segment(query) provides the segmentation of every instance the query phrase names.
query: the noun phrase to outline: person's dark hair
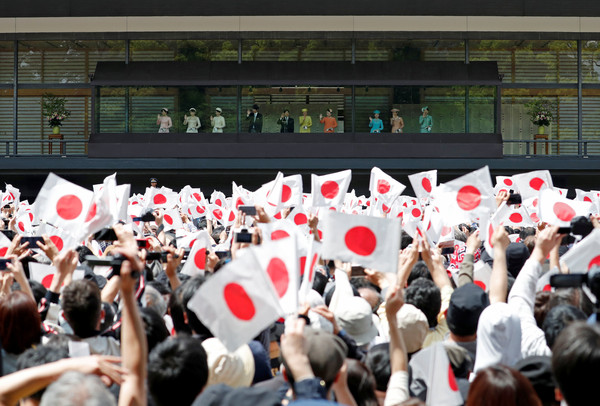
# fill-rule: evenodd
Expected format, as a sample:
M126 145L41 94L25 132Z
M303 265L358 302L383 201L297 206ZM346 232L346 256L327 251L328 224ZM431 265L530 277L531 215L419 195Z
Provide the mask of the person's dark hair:
M559 305L572 305L580 309L589 317L594 312L594 306L589 298L581 288L560 288L555 290L548 304L549 309Z
M549 306L549 302L553 295L553 292L547 291L540 291L536 293L534 307L534 317L536 321L537 326L541 329L544 320L550 308Z
M89 256L93 256L94 254L89 248L83 245L82 245L75 247L75 251L76 251L78 255L78 259L80 263L84 263L85 261L85 257L89 255Z
M419 278L423 278L427 279L432 280L431 274L427 266L424 261L420 260L415 263L415 264L411 270L407 280L407 285L409 285L415 280Z
M149 356L148 371L148 386L153 399L158 406L175 405L191 405L207 383L209 373L207 361L207 355L200 340L187 336L181 336L164 341L153 349Z
M211 236L216 243L219 243L220 239L220 235L225 229L226 228L222 226L218 226L213 229Z
M527 237L532 236L534 236L535 238L536 232L536 228L534 227L525 227L524 229L523 227L519 233L519 235L520 239L524 241Z
M548 347L552 348L558 336L563 329L574 321L587 319L586 315L579 309L571 305L558 305L560 306L553 307L547 314L542 326Z
M552 375L551 358L550 356L530 356L521 360L513 367L520 372L530 381L540 400L543 406L560 406L560 401L557 401L555 394L556 384Z
M42 298L44 298L47 292L47 289L39 282L30 279L29 284L33 293L37 305L41 304L40 303Z
M347 362L348 366L347 377L348 386L353 397L358 405L367 406L378 406L378 402L375 393L375 378L369 368L362 362L352 359L348 359Z
M0 337L1 347L9 353L16 354L20 354L35 344L39 343L41 336L41 319L35 301L25 293L20 291L13 291L0 300Z
M169 299L168 306L168 313L172 319L174 328L178 335L181 334L192 334L192 330L189 325L185 321L184 312L184 308L182 302L182 297L181 293L183 289L183 285L180 285L171 295Z
M97 334L97 325L100 317L101 309L101 297L99 288L95 283L85 279L72 282L64 288L62 295L62 300L61 304L63 309L65 318L68 322L76 336L83 338L93 337Z
M195 333L205 339L213 336L209 329L201 322L193 311L187 308L188 303L202 284L206 281L206 277L198 275L186 281L182 286L181 295L181 303L188 320L189 325Z
M366 288L371 289L378 293L381 293L381 289L380 287L375 285L364 277L354 277L350 278L350 283L355 289Z
M157 290L161 295L165 295L170 294L172 293L170 288L169 287L169 286L162 282L155 280L147 283L147 286L150 286Z
M427 318L428 322L430 328L438 325L437 318L441 308L441 293L439 288L430 280L423 278L419 278L411 282L413 283L404 290L405 302L413 305L423 312Z
M167 339L170 335L168 330L161 316L152 308L142 308L140 311L140 315L144 325L149 352L160 343Z
M386 392L391 374L389 343L382 343L376 345L369 349L364 362L372 372L374 376L376 385L376 390Z
M283 114L284 113L288 112L289 114L289 108L288 110L287 108L283 110Z
M590 404L590 400L596 396L597 372L600 368L600 327L596 324L587 324L583 322L573 322L560 333L554 344L552 355L552 370L558 386L564 398L569 406L581 406Z
M519 372L511 368L501 365L495 365L480 370L477 374L475 380L471 383L466 404L470 406L541 406L541 402L538 397L531 383Z
M69 358L69 353L68 348L64 346L44 345L40 345L35 348L31 348L22 353L17 360L17 370L21 370L57 361L62 359ZM46 388L43 388L28 397L38 401L40 401L43 394Z
M409 246L413 241L413 239L406 231L402 230L401 233L401 249L403 250Z
M454 230L454 239L466 243L468 237L466 236L468 235L461 230L455 227Z

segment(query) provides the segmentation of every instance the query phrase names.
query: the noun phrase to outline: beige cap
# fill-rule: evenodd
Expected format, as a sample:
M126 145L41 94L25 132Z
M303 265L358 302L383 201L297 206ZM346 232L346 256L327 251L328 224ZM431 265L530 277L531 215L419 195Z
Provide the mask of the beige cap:
M245 344L232 353L228 351L220 340L216 338L209 338L201 343L207 354L207 360L209 371L209 376L207 386L223 383L232 387L249 387L252 383L255 371L254 359L249 346Z
M409 354L417 351L422 348L423 343L429 330L428 320L423 312L411 304L404 304L398 312L396 317L397 319L398 327L403 337L406 347L406 349Z

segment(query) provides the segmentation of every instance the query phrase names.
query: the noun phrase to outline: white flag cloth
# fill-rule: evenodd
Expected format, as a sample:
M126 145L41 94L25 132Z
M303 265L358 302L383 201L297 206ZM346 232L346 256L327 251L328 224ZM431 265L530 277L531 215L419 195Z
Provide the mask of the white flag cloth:
M178 202L178 194L173 192L170 188L162 187L160 189L154 188L147 188L143 199L145 208L150 208L154 209L159 208L165 208L169 209L175 207Z
M17 217L15 221L15 225L18 233L22 235L32 235L33 229L31 220L33 216L26 212L21 212ZM29 247L32 248L38 248L36 247Z
M502 191L509 193L511 189L514 193L518 193L517 188L512 178L513 177L501 176L496 176L496 184L494 188L494 193L497 194Z
M304 303L307 297L310 290L312 289L314 280L315 272L319 260L322 247L321 243L311 239L308 245L307 255L306 257L305 266L303 270L302 281L300 288L299 295L299 303Z
M474 283L482 288L485 292L489 292L489 284L492 272L492 268L488 264L481 260L478 260L474 265L474 273L473 275L474 279Z
M429 361L429 378L427 381L427 387L428 385L426 404L429 406L456 406L463 405L464 401L461 395L443 343L439 342L433 345Z
M397 272L398 253L400 246L401 225L399 219L386 219L373 217L343 214L330 211L323 218L323 233L325 237L323 242L322 253L323 258L330 259L337 259L358 264L384 272Z
M373 167L371 171L369 189L371 195L376 196L386 201L391 202L405 190L406 186L396 180L377 167Z
M486 212L493 212L496 208L496 204L490 177L489 168L486 166L482 168L443 184L434 189L432 194L435 205L439 210L446 224L451 226L466 222L467 223L480 217Z
M590 213L592 204L588 202L584 202L567 199L561 196L556 192L550 189L545 189L540 193L538 215L540 220L549 224L561 227L568 227L573 217L578 216L586 216Z
M118 219L116 216L117 196L116 187L116 173L105 178L102 185L94 185L94 200L86 217L86 221L83 228L80 233L76 234L76 238L83 239L105 227L112 226Z
M94 196L93 192L63 179L50 172L34 203L35 217L53 225L62 228L76 235L80 232L87 218Z
M116 198L116 204L113 206L111 206L111 213L116 221L120 220L125 221L127 218L127 213L128 201L130 193L131 185L129 184L124 184L122 185L118 185L115 190Z
M206 230L204 230L195 235L195 242L194 242L187 259L182 268L180 273L192 276L199 275L204 275L206 267L207 250L211 247L210 238Z
M214 190L210 198L210 203L221 207L225 207L226 198L224 194L222 192Z
M501 206L497 209L497 217L499 224L508 226L527 227L534 227L535 225L525 207L521 206L520 207L510 206L503 202Z
M6 189L3 195L2 196L2 206L3 206L10 203L14 203L15 205L19 205L20 195L20 189L16 188L9 184L6 184Z
M37 236L47 235L57 248L59 252L60 252L74 248L78 245L80 241L72 235L64 230L57 228L45 223L41 223L36 232Z
M518 174L512 176L512 179L516 185L521 195L523 200L533 197L537 197L540 191L548 188L552 190L553 186L552 179L549 171L545 170L539 170L526 173Z
M263 269L267 274L279 299L281 307L286 315L294 314L298 312L298 304L299 264L295 235L290 237L268 242L252 248L258 261Z
M7 253L9 247L11 243L11 240L2 233L0 233L0 257L5 257Z
M314 174L311 175L311 185L312 207L341 207L344 201L351 179L351 169L322 176L318 176Z
M437 170L432 170L430 171L425 171L410 175L408 177L414 192L416 196L420 199L430 198L431 193L437 184Z
M242 250L246 251L236 259L224 266L200 287L188 304L188 308L192 310L202 322L225 346L231 352L250 341L283 314L277 295L268 277L261 267L251 250Z
M31 279L40 283L47 289L49 288L52 282L56 269L53 265L46 264L33 262L30 262L29 265L30 277Z
M181 215L177 209L170 209L164 211L163 215L163 219L164 231L175 230L183 228L183 223L181 219Z
M560 258L560 261L565 263L568 266L570 273L586 273L595 265L600 266L600 229L594 229L591 233L572 248Z

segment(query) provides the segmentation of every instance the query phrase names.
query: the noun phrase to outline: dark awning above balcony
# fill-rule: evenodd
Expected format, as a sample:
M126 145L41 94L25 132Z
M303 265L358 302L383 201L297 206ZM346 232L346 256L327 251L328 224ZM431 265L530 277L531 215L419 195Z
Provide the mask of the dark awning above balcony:
M417 85L500 85L501 81L496 62L474 62L470 63L437 61L430 62L413 61L409 62L361 62L354 64L346 62L247 62L240 64L233 62L135 62L127 64L119 62L98 62L92 83L95 86L184 86L197 85L201 86L222 85L334 85L339 86L362 85Z

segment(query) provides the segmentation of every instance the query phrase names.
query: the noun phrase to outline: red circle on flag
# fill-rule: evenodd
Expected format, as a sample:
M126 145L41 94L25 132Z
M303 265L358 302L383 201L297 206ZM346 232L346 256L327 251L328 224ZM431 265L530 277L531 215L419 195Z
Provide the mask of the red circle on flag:
M303 256L299 258L300 268L300 275L302 276L304 273L304 271L306 263L306 256Z
M576 213L572 207L567 204L563 202L556 202L553 207L553 211L557 218L563 221L570 221L574 216L575 218Z
M63 249L64 245L64 243L61 237L53 235L49 237L50 239L54 244L57 248L59 252L60 251Z
M309 272L309 282L312 282L314 278L314 271L318 258L318 254L314 254L310 265Z
M600 255L595 257L589 262L588 266L588 270L589 270L594 266L600 266Z
M80 199L75 195L64 195L57 201L56 205L56 209L57 213L62 219L67 220L72 220L80 216L83 208L83 205Z
M253 302L244 288L240 285L236 283L229 283L224 288L223 293L224 299L233 316L241 320L248 321L254 317L256 313L255 307Z
M475 285L479 287L485 291L486 290L486 286L485 283L479 280L475 280L474 283Z
M139 204L139 202L135 201L131 203L131 205L135 205Z
M229 221L231 222L234 221L236 216L234 211L230 211L228 222Z
M222 199L216 199L215 204L222 207L222 203L223 204L221 200Z
M492 238L494 231L493 225L490 223L488 227L488 242L490 246L491 247L493 248Z
M421 184L424 190L429 193L432 191L432 185L430 179L426 177L424 177L421 182Z
M531 179L529 183L529 186L533 189L537 191L539 191L545 183L546 182L542 179L538 177L534 177L536 178Z
M174 224L173 223L173 219L170 215L166 214L165 213L164 217L163 217L166 222L170 225Z
M294 216L294 222L296 225L300 225L307 224L308 221L307 216L303 213L299 213Z
M533 207L537 207L538 203L538 198L535 198L532 203Z
M521 214L519 213L513 213L509 216L509 220L514 223L519 223L523 221L523 218Z
M552 288L550 284L546 284L543 288L542 291L544 291L551 292Z
M450 389L455 392L459 390L458 386L456 382L455 376L452 369L450 363L448 366L448 381Z
M356 226L347 231L345 235L345 243L349 250L361 256L369 256L375 251L377 244L377 239L375 233L367 227L361 226Z
M267 266L267 272L274 286L279 298L282 298L288 290L289 282L289 273L286 266L284 261L279 258L276 257L272 258Z
M23 232L25 232L25 227L23 222L21 221L19 221L18 224L18 228Z
M589 202L591 203L592 201L590 197L589 196L585 196L583 200L585 202Z
M463 187L458 191L456 199L459 207L463 210L467 211L472 210L476 208L480 205L481 201L481 194L479 190L475 187L471 185L468 185Z
M331 207L327 210L333 211L337 211L338 210L334 207Z
M200 206L196 206L196 212L200 214L203 214L205 212L204 208Z
M503 183L508 186L512 186L513 184L512 180L511 180L507 178L503 180Z
M282 191L281 198L283 203L287 202L291 197L292 196L292 192L291 188L287 185L283 184L285 185L282 185Z
M238 197L236 200L235 206L237 210L240 206L244 205L244 202L241 197Z
M192 248L194 244L194 243L198 240L195 239L191 240L189 244L189 248Z
M52 282L54 275L55 274L50 274L43 277L41 282L44 287L48 289L50 286Z
M416 218L420 218L422 213L421 214L421 210L417 208L414 208L411 212L412 216Z
M383 194L385 194L389 192L391 188L391 186L389 182L383 179L381 179L377 181L377 189L378 193Z
M536 223L540 221L540 220L536 213L532 213L530 216L530 217L532 220L532 221L536 222Z
M85 222L91 221L96 215L97 211L97 206L95 202L93 202L86 216Z
M274 218L279 220L282 219L282 212L279 212L273 216Z
M332 199L336 197L338 195L339 191L339 185L334 181L325 181L321 187L321 193L324 197L328 199Z
M391 209L391 208L384 204L382 204L382 211L385 213L389 213Z
M199 193L195 192L194 194L193 192L193 196L199 203L202 199L202 197Z
M222 218L222 213L220 209L217 209L213 211L213 215L218 219L221 220Z
M0 249L0 257L5 257L5 256L7 252L9 247L3 247L1 248Z
M153 198L154 205L155 204L165 204L167 201L167 197L162 194L156 194Z
M199 269L205 269L206 263L206 250L207 249L203 248L198 250L194 256L194 265Z
M271 233L271 240L280 240L278 239L286 238L290 236L288 232L284 230L276 230Z
M448 226L443 226L441 231L441 235L444 236L448 234L452 231L452 228Z

